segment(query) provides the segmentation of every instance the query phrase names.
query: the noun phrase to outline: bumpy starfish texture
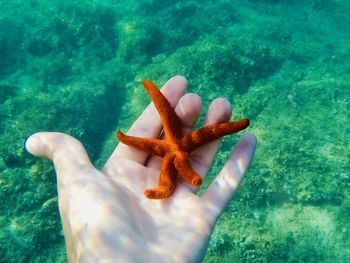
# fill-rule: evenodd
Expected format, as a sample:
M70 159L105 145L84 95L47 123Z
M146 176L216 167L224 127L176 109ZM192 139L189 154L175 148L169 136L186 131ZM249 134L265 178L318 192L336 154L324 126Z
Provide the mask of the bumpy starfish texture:
M126 135L119 131L116 135L120 142L136 148L140 150L163 158L161 166L159 183L157 187L153 189L146 189L144 192L145 196L151 199L163 199L169 197L175 189L178 174L183 181L193 186L199 186L202 182L201 176L196 173L191 166L190 161L191 153L196 149L210 142L229 134L235 133L244 129L249 126L249 119L244 119L233 122L226 122L210 125L183 135L181 130L183 126L181 121L169 103L154 83L148 80L144 80L143 85L149 94L155 105L159 113L163 128L165 140L159 139L143 138Z

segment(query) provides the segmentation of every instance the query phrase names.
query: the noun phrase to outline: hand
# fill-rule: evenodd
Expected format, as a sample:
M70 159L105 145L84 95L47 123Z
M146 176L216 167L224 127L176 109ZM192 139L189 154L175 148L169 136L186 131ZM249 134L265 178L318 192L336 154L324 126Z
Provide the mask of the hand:
M159 176L161 159L122 144L119 144L101 171L97 170L91 163L83 146L79 141L66 134L54 132L42 132L31 135L26 142L26 149L34 155L49 158L54 162L57 177L59 206L67 248L67 256L71 262L200 262L203 258L215 223L236 190L252 159L256 143L255 136L247 134L243 136L221 171L201 197L194 194L197 190L179 181L175 191L169 198L161 200L150 200L143 195L144 189L156 187ZM184 124L183 131L187 132L193 128L201 110L201 99L195 94L185 94L186 80L182 77L173 77L163 86L162 91ZM132 126L127 134L135 136L154 138L160 134L161 126L159 116L152 102ZM199 148L192 156L192 166L204 179L211 165L220 142L216 141ZM228 121L231 115L231 105L224 99L216 99L211 103L203 125Z

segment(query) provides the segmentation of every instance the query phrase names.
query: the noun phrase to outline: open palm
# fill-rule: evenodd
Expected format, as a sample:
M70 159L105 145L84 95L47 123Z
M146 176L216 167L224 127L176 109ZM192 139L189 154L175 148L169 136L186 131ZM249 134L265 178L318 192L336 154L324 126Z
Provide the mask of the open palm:
M59 205L67 247L67 255L71 262L200 262L203 258L215 223L237 188L248 167L254 152L256 141L253 135L243 136L220 173L201 197L195 194L197 189L179 181L176 190L169 198L162 200L149 200L143 194L144 189L156 187L160 171L161 159L122 144L119 144L101 171L97 170L91 163L82 144L77 140L63 133L41 132L30 136L26 143L27 150L33 154L51 159L54 163L57 175ZM174 77L163 86L162 92L173 107L185 126L183 128L184 134L193 128L201 110L201 99L195 94L185 94L186 80L182 77ZM151 138L158 137L162 127L159 116L152 102L136 121L129 131L128 135ZM218 140L203 146L191 155L192 166L204 179L211 165L218 146ZM210 106L203 125L228 121L231 115L231 108L228 102L223 99L215 99Z

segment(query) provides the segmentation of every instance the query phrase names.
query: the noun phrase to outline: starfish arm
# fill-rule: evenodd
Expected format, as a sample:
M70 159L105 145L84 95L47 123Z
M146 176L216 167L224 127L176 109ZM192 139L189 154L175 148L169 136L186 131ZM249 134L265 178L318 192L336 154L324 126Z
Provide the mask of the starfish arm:
M174 166L174 154L166 154L162 162L159 181L157 187L153 189L145 189L144 193L147 198L154 199L162 199L166 198L172 194L175 188L176 184L176 170Z
M232 134L240 131L248 127L250 123L248 119L243 119L238 121L232 122L221 123L210 125L194 131L186 135L182 138L180 142L181 148L188 152L191 152L197 148L203 145L220 138L226 135Z
M147 138L142 138L131 136L126 135L119 131L116 135L116 136L119 140L121 142L127 145L137 148L138 150L162 157L165 155L168 149L168 145L163 140Z
M202 179L201 176L196 173L191 166L189 158L187 153L179 152L177 152L176 155L174 162L175 167L179 173L179 175L185 182L190 184L193 186L198 186L202 183Z
M174 142L179 140L182 136L182 130L181 132L182 123L181 121L172 108L167 100L154 83L148 80L146 80L142 83L149 94L155 105L160 115L160 117L163 127L164 132L167 140Z

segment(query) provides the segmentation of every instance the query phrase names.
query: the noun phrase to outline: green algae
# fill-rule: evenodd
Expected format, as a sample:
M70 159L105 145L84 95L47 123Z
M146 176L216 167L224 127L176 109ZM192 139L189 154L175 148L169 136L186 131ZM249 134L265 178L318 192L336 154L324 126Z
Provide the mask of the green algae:
M349 262L350 240L349 236L350 202L350 127L349 122L350 96L348 28L350 4L343 0L288 1L283 0L207 1L170 1L146 0L134 2L126 1L85 2L76 0L66 3L37 1L1 2L0 27L7 30L0 32L0 201L0 262L66 262L63 237L58 211L54 169L49 163L32 157L23 150L24 139L35 131L45 130L66 132L80 139L86 147L93 161L101 168L116 144L114 134L117 129L127 130L149 101L139 82L147 78L160 85L173 75L182 74L188 78L189 90L202 96L204 109L215 97L225 97L233 103L234 112L233 119L249 117L252 123L248 130L258 137L258 145L255 158L243 184L219 221L211 239L205 262ZM208 179L201 189L201 194L224 163L239 136L232 136L224 139Z

